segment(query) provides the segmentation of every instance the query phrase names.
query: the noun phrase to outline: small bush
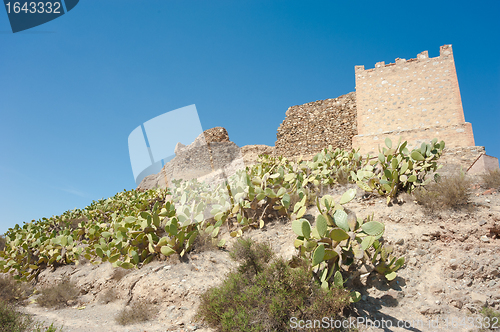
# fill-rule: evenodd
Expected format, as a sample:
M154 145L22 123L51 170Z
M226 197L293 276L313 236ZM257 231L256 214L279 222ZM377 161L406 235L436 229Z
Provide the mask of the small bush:
M467 206L470 195L470 190L472 183L470 179L462 172L454 175L440 177L437 181L429 184L414 191L414 196L417 202L430 210L451 209L458 209Z
M21 331L27 331L32 324L32 323L28 316L26 316L19 312L11 305L3 301L0 301L0 332Z
M142 300L132 303L132 305L123 309L118 315L115 320L118 324L123 325L128 325L142 322L147 321L153 318L158 312L157 308L152 304Z
M500 170L492 170L487 173L482 175L483 182L485 186L485 187L490 188L500 189Z
M46 328L43 323L35 322L31 317L24 314L18 311L15 307L10 304L0 300L0 332L53 332L62 331L62 328L58 329L52 324Z
M217 245L213 244L211 233L207 233L202 231L197 236L193 244L193 252L198 252L196 253L207 251L213 251L218 249Z
M6 240L4 235L0 235L0 251L3 251L5 249L6 245Z
M99 301L103 304L107 304L116 300L117 298L117 294L114 288L110 288L104 292L99 296Z
M50 308L55 308L64 307L68 301L75 300L79 296L79 291L75 284L67 278L54 286L48 287L41 290L41 295L37 298L37 302L40 306Z
M339 185L343 186L347 186L350 182L349 178L350 174L351 173L347 170L341 169L340 168L336 174L337 176L337 181Z
M7 303L11 303L15 302L19 303L23 301L28 298L32 291L32 287L28 284L23 282L19 282L15 280L9 275L0 276L0 300Z
M255 275L263 270L265 265L273 258L274 254L269 246L261 243L255 244L252 239L248 238L249 239L240 239L235 243L231 252L230 253L231 258L241 263L240 264L238 269L240 273L248 273Z
M117 282L121 280L125 275L126 275L133 271L130 269L126 269L119 267L117 267L113 269L113 274L111 278L113 280Z
M202 294L196 317L205 321L210 327L220 331L293 331L292 317L298 320L319 319L323 317L339 317L342 311L349 303L349 292L343 289L335 288L328 291L321 288L313 280L310 272L302 268L291 268L286 261L281 258L270 261L270 247L263 245L255 245L249 240L239 240L232 253L233 257L240 257L247 268L241 268L236 272L230 273L221 286L212 288ZM252 273L257 270L257 274Z
M484 317L482 323L485 328L484 328L479 331L485 331L497 329L500 324L500 312L488 307L483 307L481 311L480 312Z

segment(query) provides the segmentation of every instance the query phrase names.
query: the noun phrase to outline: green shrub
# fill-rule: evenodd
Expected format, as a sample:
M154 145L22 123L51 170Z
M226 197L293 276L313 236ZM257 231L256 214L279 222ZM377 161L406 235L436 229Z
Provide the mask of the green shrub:
M435 211L443 209L458 209L467 207L470 196L470 190L472 183L470 179L466 176L464 172L460 172L459 174L450 175L448 176L438 177L436 181L416 190L414 194L416 201L427 209Z
M4 235L2 235L4 234L0 235L0 251L3 251L5 248L6 244L6 240Z
M500 326L500 312L488 307L483 307L481 311L480 312L484 317L482 321L484 328L481 328L480 331L485 331L494 330L498 329L498 326Z
M268 245L261 243L256 243L250 238L246 239L242 238L235 243L231 252L230 253L231 258L240 263L238 270L242 274L249 273L255 275L261 272L269 261L273 258L274 254Z
M47 287L41 290L41 294L36 300L39 305L43 307L52 308L57 308L64 307L68 301L75 300L79 294L79 291L75 284L66 278L59 283L53 286Z
M255 245L249 240L240 240L232 256L243 262L238 271L229 274L221 286L208 289L201 297L201 302L196 316L204 321L212 328L222 331L292 331L291 322L292 317L298 320L316 320L325 317L339 317L345 307L349 305L349 292L340 288L333 288L329 290L322 289L313 279L310 271L302 267L292 268L286 261L281 258L269 260L271 249L262 245ZM260 257L258 253L264 253L264 257Z
M8 303L0 300L0 332L53 332L62 331L62 328L57 329L53 324L47 327L42 323L34 321L31 317L24 314L18 311L15 307Z
M131 306L124 308L118 315L115 319L118 324L123 325L128 325L137 323L147 321L153 318L158 312L154 305L145 301L136 301L138 302L133 302Z

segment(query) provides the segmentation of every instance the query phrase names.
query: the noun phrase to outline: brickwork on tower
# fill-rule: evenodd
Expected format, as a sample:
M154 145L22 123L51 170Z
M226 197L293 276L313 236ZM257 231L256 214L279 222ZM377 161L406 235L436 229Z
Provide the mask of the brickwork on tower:
M357 135L353 137L352 143L354 148L360 148L361 153L378 152L378 145L383 146L386 136L396 142L401 135L402 140L407 140L411 146L430 140L435 137L446 142L446 147L461 147L474 146L472 127L470 123L465 122L451 44L440 47L440 56L433 58L429 58L427 50L421 53L414 59L407 60L398 58L395 62L387 65L383 62L377 63L373 69L366 69L362 66L355 66L357 110Z

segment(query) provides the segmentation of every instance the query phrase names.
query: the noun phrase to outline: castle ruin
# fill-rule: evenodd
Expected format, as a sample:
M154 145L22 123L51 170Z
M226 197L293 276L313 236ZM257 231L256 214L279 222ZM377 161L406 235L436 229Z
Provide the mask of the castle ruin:
M378 152L377 145L382 144L387 136L394 141L398 140L400 136L412 146L435 137L446 142L448 148L475 146L471 123L465 122L451 44L440 47L440 56L430 59L427 51L418 54L417 58L408 60L398 58L395 62L387 65L382 62L376 63L375 68L365 70L363 66L355 66L357 105L357 135L353 137L352 143L354 148L360 148L361 153Z
M329 145L345 149L358 148L362 154L378 154L378 147L383 145L387 137L397 142L399 138L408 141L409 146L415 146L423 141L429 141L435 137L446 142L447 148L466 148L475 146L471 123L465 122L451 44L440 47L440 56L430 59L426 50L413 59L396 59L395 63L387 64L379 61L374 68L365 70L363 66L355 66L356 84L356 91L340 97L291 107L287 110L285 119L278 129L276 145L276 154L289 157L303 155L313 155Z

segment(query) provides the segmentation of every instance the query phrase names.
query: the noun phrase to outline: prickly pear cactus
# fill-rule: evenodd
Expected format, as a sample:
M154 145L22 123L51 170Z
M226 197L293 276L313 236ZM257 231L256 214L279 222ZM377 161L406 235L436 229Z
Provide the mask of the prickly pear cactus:
M445 146L444 140L438 143L436 137L429 143L422 143L420 147L409 151L407 148L407 142L399 142L394 148L391 140L388 137L385 141L386 147L381 148L377 159L371 161L362 168L356 172L350 174L359 187L368 192L375 191L382 195L387 196L387 203L401 191L405 191L410 193L419 186L427 184L430 180L425 180L425 176L431 171L435 172L443 166L437 164L437 161L440 157Z

